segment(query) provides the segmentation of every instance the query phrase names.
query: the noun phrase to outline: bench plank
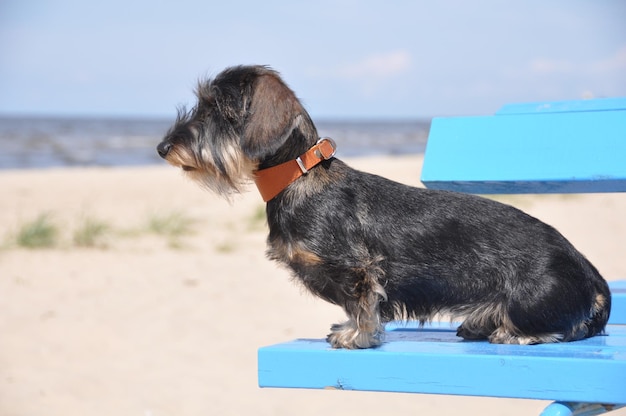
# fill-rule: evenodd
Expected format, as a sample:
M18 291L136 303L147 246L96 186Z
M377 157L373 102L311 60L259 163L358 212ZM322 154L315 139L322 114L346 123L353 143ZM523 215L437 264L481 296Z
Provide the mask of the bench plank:
M485 341L466 341L456 336L456 326L448 323L435 323L421 327L414 323L403 324L394 323L387 325L384 344L379 348L363 350L334 350L324 339L301 339L262 348L258 351L259 387L360 390L543 399L564 401L626 404L626 325L608 325L606 335L574 342L524 346L491 344ZM611 283L613 305L611 322L626 324L626 280Z
M493 116L437 118L433 120L427 144L421 180L429 188L485 194L504 193L559 193L626 192L626 110L571 112L548 112L544 114L508 114Z
M386 341L380 348L364 350L334 350L322 339L302 339L259 349L259 386L266 387L357 390L525 398L585 402L626 403L626 390L624 386L626 371L626 326L608 326L608 336L599 336L573 343L536 345L532 346L496 345L485 342L468 342L456 337L454 328L447 324L422 327L412 326L392 326L386 330Z

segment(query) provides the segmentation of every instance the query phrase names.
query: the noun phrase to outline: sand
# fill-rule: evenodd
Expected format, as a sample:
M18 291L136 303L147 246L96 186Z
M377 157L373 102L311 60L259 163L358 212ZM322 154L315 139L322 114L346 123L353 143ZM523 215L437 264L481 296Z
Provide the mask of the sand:
M344 319L341 310L309 295L291 280L288 272L264 258L266 228L259 215L264 206L254 188L229 203L184 180L180 173L168 166L155 167L0 171L0 415L122 415L149 416L182 415L379 415L383 414L492 415L538 415L547 402L538 401L356 392L261 389L257 387L256 356L258 347L297 338L323 338L331 323ZM623 249L626 245L626 194L515 196L506 200L555 226L583 252L609 280L626 277ZM421 156L359 158L348 160L352 166L418 186ZM60 229L55 248L25 249L16 244L17 235L24 225L43 213ZM107 225L108 229L92 247L77 246L72 236L88 218ZM148 221L169 216L188 221L192 228L179 235L161 235L148 231Z

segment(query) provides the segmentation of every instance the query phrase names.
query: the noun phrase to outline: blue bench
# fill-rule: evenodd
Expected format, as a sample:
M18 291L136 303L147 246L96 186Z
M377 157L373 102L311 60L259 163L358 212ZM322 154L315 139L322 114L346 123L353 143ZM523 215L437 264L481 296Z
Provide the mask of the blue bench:
M455 326L447 322L420 327L410 323L392 323L386 326L385 342L380 348L364 350L333 350L324 339L301 339L261 348L258 352L258 374L260 387L329 389L422 393L536 399L555 401L542 412L543 416L600 414L626 405L626 280L610 283L612 294L612 311L606 334L577 342L526 346L504 345L465 341L455 336ZM507 105L493 116L437 118L432 122L421 179L427 187L483 194L528 193L571 193L626 192L626 98Z

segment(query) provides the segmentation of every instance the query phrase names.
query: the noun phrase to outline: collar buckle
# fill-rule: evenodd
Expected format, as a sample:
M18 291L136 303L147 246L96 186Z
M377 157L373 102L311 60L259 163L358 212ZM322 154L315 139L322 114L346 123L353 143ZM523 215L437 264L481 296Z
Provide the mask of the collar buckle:
M315 156L320 159L327 160L331 158L335 155L337 146L335 142L332 138L328 137L321 137L315 145L319 147L315 151Z

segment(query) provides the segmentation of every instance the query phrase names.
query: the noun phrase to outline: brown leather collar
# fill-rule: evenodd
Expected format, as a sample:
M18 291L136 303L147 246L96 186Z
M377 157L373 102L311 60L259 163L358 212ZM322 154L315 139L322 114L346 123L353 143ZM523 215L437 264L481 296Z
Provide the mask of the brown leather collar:
M336 151L336 144L332 139L325 137L318 140L318 142L305 153L293 160L265 169L259 170L255 172L255 183L264 201L267 202L272 199L293 182L300 177L304 175L311 169L322 161L332 158Z

